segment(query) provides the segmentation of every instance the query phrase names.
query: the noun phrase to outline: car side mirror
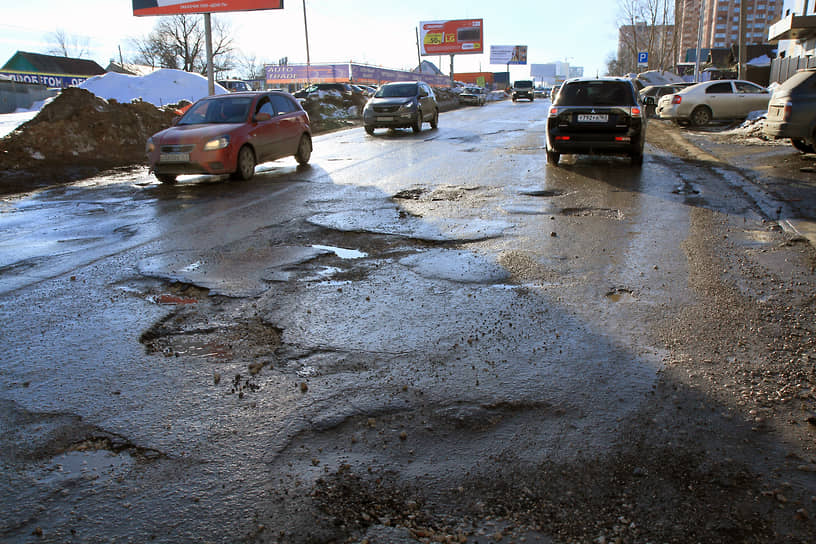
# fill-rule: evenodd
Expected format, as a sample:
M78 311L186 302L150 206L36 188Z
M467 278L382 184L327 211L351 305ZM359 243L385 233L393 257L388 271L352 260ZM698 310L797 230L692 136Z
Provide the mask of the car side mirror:
M266 112L262 112L255 115L254 120L257 122L262 122L271 120L272 116L268 113Z

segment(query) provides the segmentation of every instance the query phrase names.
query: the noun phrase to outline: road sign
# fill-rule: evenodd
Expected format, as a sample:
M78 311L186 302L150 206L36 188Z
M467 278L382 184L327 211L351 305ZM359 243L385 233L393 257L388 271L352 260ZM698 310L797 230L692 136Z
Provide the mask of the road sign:
M648 64L648 52L643 51L638 53L637 58L637 63L640 64Z

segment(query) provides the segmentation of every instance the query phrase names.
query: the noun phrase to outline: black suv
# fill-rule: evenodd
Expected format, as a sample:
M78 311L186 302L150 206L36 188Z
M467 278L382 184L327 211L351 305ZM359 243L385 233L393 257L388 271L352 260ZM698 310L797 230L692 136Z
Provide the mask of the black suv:
M519 81L514 82L511 98L514 103L519 99L527 99L532 102L534 99L534 85L532 80L519 80Z
M561 154L615 154L628 155L635 166L643 163L643 150L646 132L646 118L631 80L624 78L605 77L601 78L576 78L565 81L550 109L547 122L546 149L548 164L557 165Z
M432 129L438 128L439 108L434 93L430 86L423 82L408 81L404 82L392 82L382 85L364 107L363 112L364 126L367 134L373 134L375 129L380 127L393 129L410 127L416 133L420 132L424 122L429 122Z

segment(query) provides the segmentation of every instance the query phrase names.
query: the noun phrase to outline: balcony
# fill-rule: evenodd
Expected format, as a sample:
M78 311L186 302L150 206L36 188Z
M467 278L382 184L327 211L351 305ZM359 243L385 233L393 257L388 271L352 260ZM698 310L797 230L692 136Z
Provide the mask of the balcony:
M801 16L801 15L790 14L769 26L768 37L768 42L774 42L781 40L793 40L802 41L816 36L816 15Z

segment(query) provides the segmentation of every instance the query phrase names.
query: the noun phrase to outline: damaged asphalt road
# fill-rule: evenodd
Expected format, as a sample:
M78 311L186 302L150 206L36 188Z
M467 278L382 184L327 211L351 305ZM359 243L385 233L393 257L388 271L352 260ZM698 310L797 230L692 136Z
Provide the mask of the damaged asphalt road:
M4 352L0 369L0 538L10 542L544 542L811 542L816 514L816 346L814 342L814 247L774 216L779 197L754 184L762 172L700 152L666 124L654 122L642 170L618 158L566 157L558 168L547 168L542 148L546 106L537 102L458 110L442 116L438 130L384 132L370 138L359 128L316 137L312 167L300 168L291 160L265 164L249 183L195 177L164 187L139 168L3 201L0 214L0 311Z

